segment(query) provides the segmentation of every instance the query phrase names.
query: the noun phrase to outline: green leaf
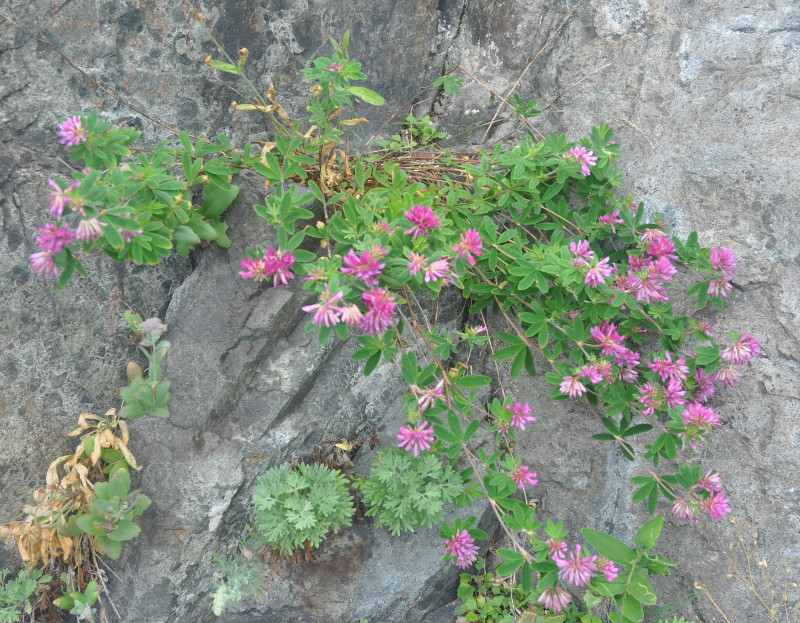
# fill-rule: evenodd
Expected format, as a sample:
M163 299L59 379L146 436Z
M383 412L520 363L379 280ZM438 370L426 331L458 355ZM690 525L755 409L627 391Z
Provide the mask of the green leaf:
M108 244L117 249L123 249L125 245L124 241L122 237L117 228L110 225L103 227L103 231L104 237Z
M311 192L317 200L324 204L325 202L325 198L323 193L318 184L313 180L308 180L307 186Z
M228 229L228 224L215 220L207 222L217 231L217 237L215 240L216 244L223 248L231 248L232 242L226 233Z
M464 433L463 440L465 442L467 442L474 436L478 429L480 424L479 420L472 420L468 425Z
M137 404L130 404L123 406L119 413L119 416L125 418L134 419L138 417L142 417L144 414L144 406Z
M403 379L410 385L416 384L418 377L419 369L415 352L411 351L402 355L401 360L401 371Z
M138 536L141 531L140 527L134 522L121 522L116 530L113 530L107 534L109 539L116 541L125 541L130 540Z
M351 359L356 360L364 360L372 358L376 353L381 354L376 348L370 346L362 348L356 351L352 354Z
M97 539L103 549L110 558L115 560L119 558L122 552L122 542L110 539L106 536L98 536Z
M649 424L639 424L625 430L622 434L623 437L628 437L640 434L652 430L653 426Z
M376 351L373 355L370 356L366 363L364 367L364 376L369 376L375 369L380 361L381 353L380 351Z
M661 532L663 524L663 516L658 516L653 518L643 525L638 530L634 540L636 546L650 551L654 546Z
M445 443L452 445L460 445L461 441L456 435L447 428L439 424L434 424L434 432L436 437Z
M191 218L186 224L193 232L202 239L209 240L215 240L218 236L217 231L207 222L199 218Z
M98 585L96 581L92 580L93 581L89 582L83 592L84 599L84 603L91 605L95 603L98 599L99 593Z
M126 470L118 470L115 474L108 482L110 496L124 498L130 491L131 481L129 472Z
M71 261L69 261L59 277L59 278L55 287L56 291L60 291L67 285L71 278L74 271L76 264L70 257Z
M470 376L463 376L456 379L454 384L464 388L476 388L486 386L491 383L491 377L483 375L474 375Z
M517 571L523 564L525 560L514 560L510 561L506 561L497 565L496 570L496 575L503 577L511 575Z
M231 184L229 189L225 189L213 184L208 184L203 187L203 203L201 211L208 219L217 219L229 208L240 192L240 187L235 185Z
M220 71L235 74L240 74L242 69L229 63L221 61L215 61L207 61L207 64L211 67Z
M583 528L580 532L590 545L602 555L619 564L626 565L630 565L637 558L637 554L635 550L617 539L601 532L587 528Z
M631 576L627 586L627 592L640 602L646 605L652 605L656 603L657 599L657 595L654 589L646 579L641 575L634 571Z
M628 619L633 622L638 622L643 620L644 616L642 605L633 595L629 594L623 598L622 609L622 614Z
M301 249L297 249L292 252L296 261L300 263L305 263L314 261L318 258L315 254L309 251Z
M176 227L174 235L175 240L185 243L189 245L199 244L201 241L200 237L190 228L184 225L180 225Z
M74 608L75 603L73 598L67 595L63 595L53 600L53 604L59 608L65 610L70 610Z
M658 504L659 490L658 488L654 488L650 493L648 497L648 512L651 514L655 513Z
M497 351L493 355L493 359L497 361L505 360L516 356L521 351L521 347L516 345L512 345L503 348Z
M231 184L227 174L216 174L206 171L209 180L212 184L217 186L224 190L230 190L233 185Z
M656 487L656 483L653 481L651 481L646 484L642 486L633 494L632 499L633 503L638 503L642 501L649 496L652 490Z
M60 535L71 537L78 537L84 532L76 523L77 518L73 515L68 522L64 522L63 518L59 521L57 530Z
M520 577L520 584L523 591L527 593L531 591L532 587L532 569L530 563L526 562L521 568Z
M76 518L75 522L80 529L84 532L98 537L106 534L106 530L102 527L105 520L102 516L90 514L88 515L82 515Z
M376 106L380 106L384 104L385 100L382 96L368 88L353 86L343 90L350 93L361 99L367 103Z

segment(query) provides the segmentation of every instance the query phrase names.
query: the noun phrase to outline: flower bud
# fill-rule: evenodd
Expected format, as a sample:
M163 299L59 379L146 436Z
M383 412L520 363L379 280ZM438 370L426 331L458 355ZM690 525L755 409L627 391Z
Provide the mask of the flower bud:
M127 364L126 370L126 374L129 381L132 381L137 378L142 378L143 374L142 370L138 363L132 361Z

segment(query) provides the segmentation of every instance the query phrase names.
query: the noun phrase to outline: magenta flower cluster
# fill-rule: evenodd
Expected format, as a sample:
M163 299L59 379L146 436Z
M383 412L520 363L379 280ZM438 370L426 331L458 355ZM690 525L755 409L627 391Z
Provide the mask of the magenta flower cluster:
M590 167L596 166L598 158L597 158L592 150L587 150L587 148L582 146L578 146L570 149L570 153L581 166L581 172L583 176L589 176L591 172Z
M527 484L531 486L538 484L538 477L536 472L532 472L530 466L520 465L511 474L511 478L517 485L519 490L523 490Z
M413 427L400 427L400 431L396 438L399 440L398 446L408 452L412 452L416 458L420 451L431 450L431 445L435 440L432 427L426 420Z
M518 401L513 404L506 405L505 410L510 419L500 418L497 424L497 429L504 437L508 435L509 431L512 427L525 431L525 424L537 421L536 417L532 416L532 409L529 403L522 403Z
M720 415L705 403L717 392L717 384L732 386L741 378L740 367L760 354L760 343L754 336L746 332L736 336L736 342L722 351L721 356L724 363L709 375L701 365L693 370L686 358L667 351L653 356L651 362L646 365L650 379L639 384L637 398L642 414L651 416L663 409L682 410L682 421L685 427L679 434L685 447L695 449L703 446L709 433L721 423ZM574 374L563 376L559 391L574 398L582 395L589 390L583 381L593 384L604 383L609 384L617 380L635 383L642 371L638 354L627 347L626 342L628 336L622 335L615 324L604 321L590 329L591 340L599 349L600 358L594 357L591 364L585 365ZM683 501L678 504L676 514L683 516L696 514L699 506L693 506L690 514ZM712 495L716 500L705 504L719 504L724 508L723 497ZM720 514L714 509L708 509L712 517Z
M412 227L404 232L409 235L416 240L419 236L427 237L429 232L439 226L440 220L431 207L420 205L414 205L410 211L406 210L404 213L407 219L412 223Z
M267 280L271 276L273 280L273 286L286 286L295 275L291 273L295 260L292 252L269 247L262 257L242 259L243 270L238 272L241 278L259 281Z
M525 423L536 422L536 417L532 416L532 409L529 403L522 403L518 401L516 403L507 405L505 409L511 413L511 418L510 425L525 431Z
M360 251L352 248L342 257L340 272L351 279L345 288L338 288L334 294L327 282L316 303L304 306L302 310L314 313L312 324L328 328L344 322L349 328L359 330L368 335L380 335L397 323L397 305L395 296L382 282L389 252L382 244L374 244ZM419 251L406 250L408 260L405 265L412 276L422 273L424 283L453 284L455 277L454 258L462 258L473 266L484 250L478 230L470 229L460 234L448 253L429 256ZM428 238L432 231L440 227L441 219L430 206L414 205L403 214L411 226L402 232L413 241ZM244 270L239 273L244 278L263 279L270 275L268 262L262 258L242 260ZM309 271L306 281L329 281L332 269L318 266ZM371 227L374 232L391 235L397 231L392 223L381 221ZM433 404L434 394L426 389L420 399L420 411Z
M445 551L452 556L452 564L459 568L466 569L477 561L477 555L479 551L479 547L475 544L475 540L467 531L462 529L457 531L453 537L445 540Z
M444 383L442 379L434 385L421 389L415 385L411 387L417 397L419 413L422 413L432 406L436 405L436 401L444 397Z
M545 608L551 610L557 615L562 613L564 609L572 601L572 596L560 586L554 586L545 589L541 594L537 602L542 604Z
M50 204L49 213L60 222L68 214L78 213L82 219L73 233L68 224L55 225L48 223L38 231L43 234L36 238L41 250L29 256L32 267L37 274L50 278L58 276L59 270L56 259L75 240L85 244L91 243L103 237L104 233L103 228L108 225L95 216L87 215L84 199L80 195L80 181L76 180L68 184L49 179L48 184L53 190L48 194ZM74 115L61 123L58 130L59 142L67 147L74 147L89 140L89 130L82 117ZM124 242L128 243L143 230L129 231L117 228ZM128 218L138 221L138 217L127 214ZM83 170L83 174L88 174L89 170Z
M710 469L703 478L693 487L689 490L688 494L678 498L673 502L672 511L678 518L685 520L697 519L702 511L707 512L712 519L719 520L731 512L730 500L722 494L722 476Z
M602 556L584 553L580 544L576 545L574 550L570 551L565 542L560 539L549 539L547 543L550 556L558 569L558 575L561 580L580 588L588 585L592 579L599 575L604 577L606 581L612 582L618 577L620 570L612 561ZM571 601L571 595L558 585L545 590L537 601L545 607L559 615Z
M721 350L721 364L711 373L707 374L704 367L693 364L698 355L691 353L683 356L667 351L657 354L644 366L640 360L640 355L629 347L629 337L640 328L628 329L628 335L623 334L615 323L604 321L590 328L590 346L594 345L600 352L590 355L588 363L563 375L559 387L560 393L573 397L583 396L591 386L601 383L610 384L618 380L637 384L637 399L643 414L651 416L664 409L681 411L684 429L679 433L685 448L702 448L708 435L721 421L720 415L705 403L717 392L718 385L733 387L742 377L741 367L760 354L760 342L750 333L734 334L735 343ZM673 263L678 257L675 245L669 236L659 229L647 228L640 235L639 254L629 256L627 265L611 266L607 258L597 259L587 240L572 241L569 246L573 266L581 268L585 284L590 288L600 287L615 273L615 277L610 286L612 299L617 291L627 294L644 304L668 302L667 286L678 270ZM735 257L730 248L712 248L709 257L712 273L708 279L708 293L713 296L728 296L737 266ZM694 518L703 509L713 518L719 519L731 510L719 487L701 496L690 495L676 501L672 510L682 518ZM602 226L613 228L624 221L617 210L599 219ZM710 337L707 325L696 326ZM578 310L570 318L582 315ZM722 480L716 474L714 483ZM647 378L639 380L643 373Z
M58 142L69 147L76 146L88 139L88 128L84 125L81 116L72 116L60 124L57 134L61 137Z
M730 248L712 248L710 254L710 261L714 270L714 277L709 283L709 294L713 296L725 297L732 291L732 282L737 268L735 255Z

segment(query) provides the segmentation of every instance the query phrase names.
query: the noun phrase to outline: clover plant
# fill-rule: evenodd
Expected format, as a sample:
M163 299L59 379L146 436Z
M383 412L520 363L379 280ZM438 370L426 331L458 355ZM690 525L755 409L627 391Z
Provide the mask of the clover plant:
M440 521L447 501L465 502L476 492L485 495L509 545L499 549L498 577L519 577L521 589L535 598L537 611L595 623L594 608L610 608L613 623L638 623L657 596L647 577L668 572L672 561L650 552L661 529L660 516L643 525L633 548L601 532L582 531L597 555L580 543L568 548L562 525L548 520L543 536L535 511L524 500L540 475L514 454L519 433L538 420L531 405L499 388L500 396L482 405L477 390L493 382L466 353L489 344L493 361L508 361L510 377L544 374L555 400L580 399L595 416L586 422L587 435L615 444L626 460L647 459L653 468L633 477L635 503L645 502L651 515L665 501L680 519L722 518L731 511L720 474L697 461L695 451L710 441L723 418L708 401L722 388L737 385L746 364L761 353L759 339L737 328L720 339L709 324L677 312L675 278L682 270L693 282L685 292L701 310L710 303L720 309L733 290L737 264L732 248L701 246L696 231L681 241L641 202L618 193L620 145L609 126L601 124L576 141L563 134L543 135L529 121L539 114L535 101L510 100L524 134L515 144L458 155L429 143L421 154L410 145L400 153L347 153L349 128L367 120L348 115L358 100L379 107L385 100L370 89L352 83L367 78L349 54L349 32L330 57L319 57L303 73L312 93L305 125L291 120L272 89L262 95L245 75L246 48L235 61L208 61L210 68L242 76L258 104L234 104L234 110L264 113L275 129L275 140L258 149L249 143L234 149L222 135L214 145L179 134L180 147L158 146L152 155L122 163L136 132L111 129L94 113L70 118L61 125L62 142L89 167L68 181L51 181L50 211L61 223L40 228L40 251L30 257L34 270L65 285L78 263L76 251L100 247L115 259L154 264L174 246L181 255L203 239L229 245L220 217L239 192L232 178L243 167L262 175L269 194L253 210L277 231L275 247L246 249L239 277L287 287L297 275L317 301L303 307L320 342L354 336L359 346L354 355L369 376L381 362L396 364L409 389L398 447L380 454L371 476L360 483L369 515L395 533ZM285 554L301 546L316 547L328 532L349 524L353 507L344 476L321 465L270 469L253 490L254 524L263 541ZM441 526L446 558L463 569L478 561L480 534L469 521ZM160 415L169 386L159 385L157 370L147 382L135 375L126 396L130 415ZM448 331L438 324L439 297L447 288L460 291L474 324ZM419 143L442 138L426 117L408 121ZM455 95L467 70L459 66L433 84ZM190 193L202 186L203 202L195 206ZM74 234L63 215L81 221ZM580 612L574 590L586 588ZM497 449L475 442L489 436ZM181 173L170 170L180 160Z

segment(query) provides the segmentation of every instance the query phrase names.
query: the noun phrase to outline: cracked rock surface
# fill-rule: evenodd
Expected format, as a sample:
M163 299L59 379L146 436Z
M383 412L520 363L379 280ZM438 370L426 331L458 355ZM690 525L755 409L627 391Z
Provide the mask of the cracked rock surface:
M173 381L172 419L132 422L132 450L144 467L136 484L155 501L142 519L144 534L115 563L114 600L124 623L210 622L211 552L230 550L246 532L249 490L258 473L307 454L321 441L364 434L372 426L386 448L402 420L403 382L388 365L365 379L349 356L354 344L318 345L299 309L309 301L299 282L284 290L256 286L236 276L245 246L270 243L272 234L249 206L262 200L259 177L242 175L242 195L226 216L234 247L198 249L187 261L174 257L156 267L131 267L95 255L86 262L90 275L58 293L30 270L27 256L36 250L36 230L47 218L47 178L67 175L70 167L54 135L63 117L99 106L106 119L140 128L144 146L173 137L167 126L199 135L229 134L234 143L266 135L259 118L228 110L243 85L204 66L204 57L218 54L190 14L188 2L93 0L6 0L0 7L0 416L0 523L18 519L51 460L74 445L66 436L81 411L100 413L117 404L126 361L137 356L120 312L130 307L145 316L165 314L172 345L166 376ZM533 121L542 132L566 132L573 141L603 121L614 127L621 146L624 194L632 194L680 236L698 229L702 244L731 247L739 259L736 287L725 312L697 311L718 333L748 330L762 340L762 354L739 385L713 398L724 424L700 455L704 464L721 472L736 516L759 533L758 555L776 569L800 567L800 494L797 489L800 385L800 264L796 242L799 186L795 160L800 94L800 6L789 0L713 3L672 0L527 1L479 2L473 0L312 2L215 0L200 7L227 52L249 47L248 75L261 90L272 83L290 114L302 115L308 91L297 73L350 27L352 56L363 62L369 86L388 98L382 110L361 106L354 115L373 118L358 137L365 140L439 75L459 65L503 98L514 85L522 100L536 98L544 113ZM314 562L277 568L267 597L222 618L228 622L414 622L448 620L442 607L455 598L456 570L441 561L441 544L435 529L392 539L368 520L325 541ZM590 439L601 427L578 402L553 403L543 380L504 380L505 390L533 404L537 418L518 446L539 474L540 518L565 519L572 533L587 525L629 541L647 515L630 501L629 478L647 467L626 461L612 448ZM722 609L746 622L767 617L744 588L728 577L727 546L734 537L728 521L668 522L658 548L678 563L675 574L657 584L661 603L684 600L697 582L709 588ZM518 128L487 89L467 79L460 98L425 92L412 106L417 117L432 112L463 149L485 142L513 141ZM679 612L706 622L719 615L702 595ZM365 470L375 456L365 445L356 457L356 469ZM13 546L0 551L0 568L15 563ZM450 300L447 322L458 322L460 303ZM395 132L404 110L382 131Z

